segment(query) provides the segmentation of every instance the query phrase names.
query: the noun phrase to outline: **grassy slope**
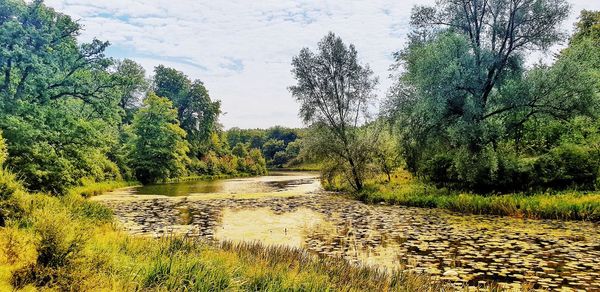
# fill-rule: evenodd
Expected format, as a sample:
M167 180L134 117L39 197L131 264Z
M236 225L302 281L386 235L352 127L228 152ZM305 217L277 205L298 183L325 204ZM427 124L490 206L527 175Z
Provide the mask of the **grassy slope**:
M204 291L225 289L234 291L245 290L312 290L379 291L384 290L413 291L438 290L442 288L431 283L427 277L397 273L388 274L371 268L354 266L341 259L320 258L299 250L280 247L265 247L258 244L226 244L217 245L176 237L159 239L132 237L118 230L110 211L101 205L81 198L81 188L64 197L58 198L42 194L28 194L14 182L12 176L6 179L13 182L12 201L21 211L0 228L0 291L9 291L16 287L31 291L43 288L80 291L90 290L99 291L155 290L159 291L186 290L199 290ZM85 191L93 194L110 189L108 185L117 187L121 184L96 184L86 186Z
M484 195L460 192L437 188L414 179L405 171L399 171L394 174L391 183L371 182L366 190L360 197L364 202L372 203L385 202L391 204L419 207L434 208L441 208L463 213L500 215L527 218L573 220L600 221L600 192L589 192L567 191L549 193L490 195Z

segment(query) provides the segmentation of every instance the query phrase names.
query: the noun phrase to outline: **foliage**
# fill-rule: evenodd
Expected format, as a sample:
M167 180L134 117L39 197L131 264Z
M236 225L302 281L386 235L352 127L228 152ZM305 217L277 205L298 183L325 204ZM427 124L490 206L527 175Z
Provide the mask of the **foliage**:
M115 90L115 94L119 96L119 107L123 110L122 117L123 115L122 121L124 124L128 124L132 122L135 111L141 106L143 98L148 90L150 85L146 77L146 71L142 66L133 61L128 59L125 59L121 61L117 61L114 67L115 72L114 74L116 81L119 85Z
M575 191L520 193L511 193L500 195L486 195L461 192L445 188L441 188L421 182L414 178L406 171L399 170L394 173L391 185L371 182L360 197L364 201L370 203L378 203L382 202L413 207L432 208L439 208L467 214L486 214L508 216L520 218L600 221L600 194L596 192L592 193L579 192Z
M8 141L9 167L20 174L28 188L62 194L69 186L77 185L81 179L88 178L100 181L120 178L119 170L108 157L109 150L116 141L117 127L119 120L117 100L113 91L120 85L109 70L112 60L105 58L103 53L108 43L94 40L90 43L78 44L76 38L80 32L81 27L68 16L57 12L38 1L27 2L17 1L3 1L0 22L1 56L0 73L0 128Z
M188 158L187 153L189 149L185 139L186 135L185 131L179 127L176 110L172 108L172 102L165 98L160 97L151 92L144 101L144 105L135 115L132 129L135 134L133 142L135 146L132 155L132 163L135 174L139 181L143 183L156 182L161 180L175 177L184 174Z
M531 68L525 68L523 60L525 54L537 49L544 49L560 40L562 35L557 26L568 15L568 5L563 1L537 1L529 0L511 4L505 0L489 1L440 1L436 7L419 7L414 10L411 21L414 29L406 49L396 54L397 62L395 66L403 69L390 93L390 97L385 106L387 115L396 121L402 155L410 171L439 185L484 192L524 190L549 186L560 188L571 187L573 183L554 179L555 184L536 179L536 169L531 162L543 161L551 149L565 144L557 133L540 131L541 125L557 125L556 129L583 117L597 118L598 108L597 55L585 41L572 41L572 46L563 52L553 65L535 65ZM548 170L571 178L576 173L564 173L576 169ZM580 187L592 187L587 178ZM595 176L600 165L590 166ZM509 178L515 178L520 184L511 183ZM547 164L538 168L551 167Z
M300 162L299 152L301 138L304 133L302 130L277 126L266 129L249 129L231 128L226 133L227 140L230 145L235 146L243 144L248 148L256 148L261 150L263 154L268 166L274 168L285 168Z
M115 128L102 119L90 117L91 110L81 101L73 99L64 99L51 102L46 106L29 106L4 117L0 124L4 129L5 136L9 143L9 148L10 157L8 161L8 166L19 172L25 180L26 186L31 189L51 192L57 194L63 193L68 187L79 184L82 179L89 178L98 181L120 179L120 172L118 167L106 156L112 144L116 142L113 138Z
M600 11L582 10L579 17L579 20L576 24L576 30L574 34L571 38L571 43L576 43L584 41L587 39L595 40L594 41L596 45L600 45Z
M348 170L351 186L356 190L362 190L365 175L361 164L363 159L362 147L367 145L362 144L358 141L359 135L357 134L359 122L363 122L368 115L367 110L371 101L374 97L373 90L378 80L372 77L373 73L371 69L358 63L357 52L353 45L346 46L336 34L330 33L318 43L318 53L313 53L307 48L302 49L292 62L292 72L298 84L289 88L292 94L300 104L300 115L305 122L313 125L316 132L315 136L321 139L311 138L316 149L316 153L321 153L323 159L333 159L343 164L339 165Z
M218 130L217 117L221 113L220 106L220 101L212 101L203 83L199 80L191 81L183 72L160 65L155 68L154 83L154 89L157 95L167 98L172 101L174 106L177 110L177 117L187 134L187 139L191 147L191 151L194 156L199 157L206 151L209 143L211 134Z
M0 130L0 167L2 167L8 155L6 144L6 143L2 135L2 133Z

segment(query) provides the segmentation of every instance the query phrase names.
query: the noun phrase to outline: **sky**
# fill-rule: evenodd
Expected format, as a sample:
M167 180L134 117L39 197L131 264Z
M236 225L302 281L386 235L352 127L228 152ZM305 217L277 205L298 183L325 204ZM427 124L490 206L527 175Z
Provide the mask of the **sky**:
M110 41L111 45L107 51L108 57L129 58L141 64L150 75L155 65L163 64L182 71L191 78L203 81L213 99L221 100L224 114L220 119L225 128L265 128L276 125L295 127L303 126L298 116L298 105L287 88L295 83L290 71L292 58L304 47L315 48L319 40L330 30L340 36L344 41L356 45L361 63L368 63L380 80L377 90L378 97L382 100L392 83L389 68L393 61L393 53L403 48L409 29L410 11L415 4L434 4L434 0L380 0L358 1L246 0L216 1L182 0L46 0L47 5L71 16L83 26L79 41L86 42L96 38ZM562 24L565 31L570 32L581 9L600 10L600 0L571 0L572 10L570 18ZM551 52L536 54L532 58L549 60Z

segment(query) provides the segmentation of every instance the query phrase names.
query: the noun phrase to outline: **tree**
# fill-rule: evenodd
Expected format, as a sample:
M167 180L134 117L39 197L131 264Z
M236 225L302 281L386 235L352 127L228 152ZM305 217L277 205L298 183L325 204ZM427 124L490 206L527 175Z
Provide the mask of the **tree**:
M187 139L191 146L192 154L198 157L208 150L211 134L218 129L217 117L221 114L220 105L220 101L212 101L203 83L199 80L191 81L183 72L160 65L155 68L154 83L154 89L157 95L166 97L171 100L177 110L178 118L181 122L181 126L187 133Z
M314 126L322 134L315 136L325 138L316 143L321 146L327 156L339 158L348 168L351 175L350 183L354 190L359 191L363 188L364 178L361 167L358 162L361 154L356 147L357 136L356 130L359 125L368 115L368 105L374 97L373 90L377 81L368 65L362 65L358 63L357 51L353 45L346 46L341 39L332 33L328 33L318 44L318 53L313 53L307 48L303 48L297 56L292 59L292 73L297 81L296 85L289 88L292 94L300 104L300 115L305 122Z
M177 119L177 112L172 106L172 102L165 98L159 97L155 93L150 93L144 101L143 107L136 113L133 123L133 131L136 136L133 141L132 166L136 176L142 183L150 183L178 176L183 174L188 160L187 155L189 149L185 139L186 135L185 131L179 127L179 123Z
M123 111L123 123L128 125L132 121L135 110L141 106L142 100L149 88L149 83L145 76L146 74L145 70L142 66L131 60L126 59L121 61L117 61L115 65L115 71L114 75L119 85L116 92L119 96L119 106Z
M579 20L576 25L576 30L570 41L572 43L576 43L582 41L582 39L587 38L594 40L596 45L600 45L600 11L594 11L584 10L580 12Z
M269 139L263 144L262 149L263 154L268 163L270 164L275 156L277 152L285 151L286 146L283 140ZM280 166L282 165L278 165L276 166Z
M395 96L403 103L408 103L416 98L431 99L430 103L436 107L435 112L437 125L428 128L438 127L445 128L444 124L462 124L462 130L471 133L467 141L471 150L476 151L484 146L488 142L480 140L486 130L481 125L486 121L513 109L513 104L499 104L494 102L498 90L508 81L520 75L523 70L522 55L531 50L545 49L559 41L563 35L559 30L559 24L568 16L569 6L563 0L470 0L464 1L442 0L434 7L416 7L411 17L411 23L414 28L408 48L397 55L398 66L404 67L407 73L402 75L396 88Z
M22 177L27 188L59 194L64 192L68 187L79 184L84 180L93 180L97 181L120 178L119 169L108 159L108 153L116 141L117 127L120 122L117 95L113 92L119 84L109 69L113 61L104 57L104 51L109 43L95 40L90 43L78 44L76 38L80 33L81 27L69 17L45 6L42 1L0 1L0 102L0 127L9 143L7 165Z
M373 131L377 131L377 141L375 141L374 146L375 146L373 151L374 161L377 166L387 177L387 181L390 182L391 180L391 175L393 171L400 167L401 159L398 150L397 142L388 129L381 129L378 127L374 127L368 130Z
M94 40L90 43L78 45L76 39L82 28L68 16L54 11L43 4L42 0L36 0L29 4L19 1L1 1L2 13L0 17L0 73L0 92L4 107L8 110L17 100L38 103L45 103L67 96L77 98L89 103L96 103L103 93L114 85L106 81L109 75L105 70L110 64L110 60L105 58L103 52L110 43Z
M562 0L480 0L457 1L444 0L437 3L436 7L417 7L413 12L411 23L414 28L408 47L396 54L396 68L402 68L386 106L388 114L396 119L403 157L410 171L439 182L456 184L461 187L488 191L497 190L495 184L501 176L508 177L505 172L522 168L518 155L539 155L544 153L523 153L522 140L534 123L559 121L566 122L580 115L595 115L596 99L589 74L572 59L559 60L551 66L537 64L530 69L526 68L523 61L525 55L534 50L542 50L554 44L563 37L558 25L568 16L569 6Z

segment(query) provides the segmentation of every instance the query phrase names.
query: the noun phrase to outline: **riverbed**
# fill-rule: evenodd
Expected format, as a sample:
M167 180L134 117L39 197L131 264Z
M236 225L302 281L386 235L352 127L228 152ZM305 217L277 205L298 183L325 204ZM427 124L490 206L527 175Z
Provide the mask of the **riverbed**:
M303 172L274 172L267 176L209 181L202 181L128 188L92 198L112 208L125 229L132 234L143 236L163 236L171 234L181 234L206 240L259 241L265 244L284 245L305 249L323 256L342 257L353 263L371 265L382 268L408 270L425 273L461 286L481 287L495 282L505 289L600 290L600 227L598 223L522 219L492 216L456 214L442 210L367 204L322 192L317 173Z

